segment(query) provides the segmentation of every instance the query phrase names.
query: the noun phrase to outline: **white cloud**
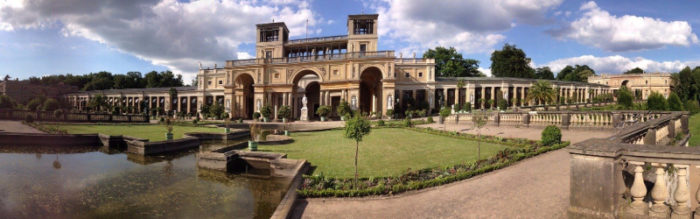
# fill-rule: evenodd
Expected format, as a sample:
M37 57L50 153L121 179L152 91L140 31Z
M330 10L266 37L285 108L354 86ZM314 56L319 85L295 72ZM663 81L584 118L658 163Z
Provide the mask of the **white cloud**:
M492 76L491 69L489 68L483 68L479 67L478 70L488 77L491 77Z
M553 72L557 73L567 65L587 65L594 69L597 74L605 73L614 74L619 74L633 68L639 67L643 69L647 72L675 72L679 71L687 66L691 66L691 67L700 65L700 60L692 61L681 61L677 60L673 61L657 61L639 57L630 58L618 55L601 57L597 57L592 55L584 55L582 56L559 59L547 63L546 66L549 66Z
M486 52L492 51L494 46L506 38L498 32L509 30L518 22L530 24L541 24L549 21L544 17L546 12L560 4L562 0L530 0L526 1L510 0L474 0L470 1L442 0L438 1L430 0L414 0L410 1L392 0L388 0L381 2L375 2L367 6L376 9L379 16L379 28L378 32L380 36L407 43L409 47L421 52L436 46L452 46L463 52L471 53Z
M688 22L684 21L664 21L655 18L630 15L618 16L613 15L597 6L595 2L591 1L583 4L580 8L580 11L584 12L583 16L577 20L573 21L569 26L559 30L555 30L551 32L555 37L572 39L584 44L591 45L609 51L631 51L660 48L666 46L688 46L692 44L698 43L698 37L693 33L692 28Z
M278 0L273 2L236 0L202 0L183 3L175 0L150 0L134 1L112 0L45 0L6 1L0 0L0 30L9 31L20 29L42 28L54 25L61 25L61 32L67 36L77 36L103 43L120 51L131 54L157 65L163 65L178 73L183 73L185 81L189 81L197 70L199 61L208 66L235 58L239 55L246 56L237 49L242 43L255 43L255 24L275 21L284 21L290 30L290 36L303 36L307 18L311 31L316 31L315 25L322 19L313 13L305 0Z
M249 59L254 58L254 56L246 52L237 52L237 55L238 59Z

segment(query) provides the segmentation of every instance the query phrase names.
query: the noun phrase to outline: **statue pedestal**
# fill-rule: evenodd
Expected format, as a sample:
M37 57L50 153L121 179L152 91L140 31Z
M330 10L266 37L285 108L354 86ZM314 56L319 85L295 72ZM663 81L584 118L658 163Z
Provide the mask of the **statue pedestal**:
M308 111L307 107L302 107L301 111L300 120L301 121L308 121Z

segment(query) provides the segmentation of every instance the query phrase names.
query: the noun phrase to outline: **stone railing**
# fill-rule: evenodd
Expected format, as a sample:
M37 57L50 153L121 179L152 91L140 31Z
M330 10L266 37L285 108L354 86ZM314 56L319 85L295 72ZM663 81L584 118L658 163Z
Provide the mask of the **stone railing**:
M12 110L0 110L0 120L25 120L30 115L34 121L49 121L72 122L139 122L137 123L149 122L149 117L146 115L120 115L102 114L80 113L73 113L67 112L57 116L53 112L47 111Z
M655 118L652 114L647 121L628 126L609 138L601 139L591 139L569 146L571 168L569 217L574 218L588 217L605 218L691 218L695 215L700 215L699 203L700 199L700 147L687 147L689 137L688 122L688 114L684 112L668 112Z
M336 36L316 37L312 38L296 39L285 42L286 45L300 44L305 43L322 42L333 41L346 40L348 39L348 35L338 35Z
M254 65L271 64L280 64L299 63L319 61L332 60L347 60L356 59L379 58L394 58L394 51L368 51L366 52L354 52L334 54L317 55L307 56L290 57L274 58L259 58L255 59L233 60L229 60L225 63L227 67L240 66Z
M531 126L542 126L555 125L562 128L624 128L635 124L642 123L671 114L671 112L659 111L545 111L537 112L534 111L530 112L487 112L490 123L496 125ZM453 121L470 122L472 118L473 113L457 113L448 117L445 121Z

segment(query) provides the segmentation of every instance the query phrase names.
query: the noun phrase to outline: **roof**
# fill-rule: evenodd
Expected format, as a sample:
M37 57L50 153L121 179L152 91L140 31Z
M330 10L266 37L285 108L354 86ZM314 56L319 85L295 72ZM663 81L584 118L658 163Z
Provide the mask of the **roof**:
M513 81L528 82L541 81L539 80L547 81L553 84L568 84L587 85L591 85L608 87L610 86L593 83L582 82L568 81L552 80L534 79L524 78L502 77L436 77L436 81L457 81L461 79L467 81Z
M169 91L171 87L159 87L157 88L134 88L118 89L98 90L86 91L72 92L75 93L129 93L150 92L167 92ZM184 86L180 87L173 87L171 88L175 88L178 92L183 91L192 91L197 89L197 87L193 86Z
M378 14L357 14L353 15L348 15L348 19L376 19L378 18Z

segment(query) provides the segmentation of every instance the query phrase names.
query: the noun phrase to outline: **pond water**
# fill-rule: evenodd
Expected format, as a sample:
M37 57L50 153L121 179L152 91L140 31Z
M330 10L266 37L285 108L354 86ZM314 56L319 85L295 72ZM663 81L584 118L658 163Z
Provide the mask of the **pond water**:
M285 192L289 182L285 179L246 177L196 168L196 151L221 147L226 144L214 143L207 143L205 147L175 154L155 157L147 157L123 153L119 151L101 149L97 147L16 147L0 146L0 218L84 218L89 217L136 218L269 218L272 214Z

